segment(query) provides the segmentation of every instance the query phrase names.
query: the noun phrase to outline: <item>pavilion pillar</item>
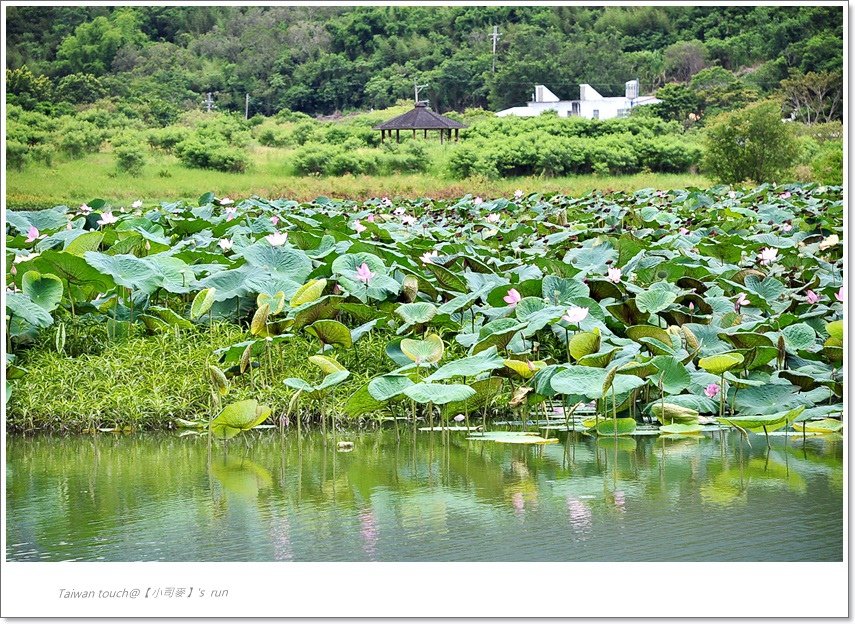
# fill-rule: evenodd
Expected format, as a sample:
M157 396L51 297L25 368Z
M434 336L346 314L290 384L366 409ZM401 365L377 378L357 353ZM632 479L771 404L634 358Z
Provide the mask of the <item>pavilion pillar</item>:
M399 143L400 143L400 130L398 129L396 129L396 142Z
M381 142L382 144L385 140L385 130L381 129Z
M413 132L413 139L417 138L416 137L416 129L414 128L412 132Z
M454 140L457 142L459 138L459 129L455 128L454 132L455 132Z
M444 129L440 129L439 131L440 143L443 144L444 140L444 133L445 133Z
M428 133L427 129L424 129L424 138L427 139L427 131Z

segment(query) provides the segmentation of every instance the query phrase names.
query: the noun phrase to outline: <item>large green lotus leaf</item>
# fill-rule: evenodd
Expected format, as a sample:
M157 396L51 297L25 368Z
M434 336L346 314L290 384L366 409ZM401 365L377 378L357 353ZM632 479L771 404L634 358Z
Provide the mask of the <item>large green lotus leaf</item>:
M299 282L290 279L277 274L273 274L265 273L261 268L251 274L246 280L245 285L248 294L264 294L271 297L277 296L277 293L282 292L285 298L291 298L300 286Z
M378 401L371 396L368 387L369 383L366 383L349 396L342 409L345 414L352 418L357 418L363 415L381 410L384 406L384 402Z
M432 403L436 405L443 405L452 402L463 401L475 395L475 391L467 385L461 384L444 384L426 383L422 382L408 387L404 390L404 394L417 403Z
M397 396L401 395L406 388L414 384L414 383L407 375L389 374L372 379L368 384L368 391L372 398L381 402L385 402Z
M636 342L640 342L641 338L654 338L667 345L671 345L671 338L669 333L664 329L650 325L636 325L627 327L625 331L627 337Z
M481 295L480 291L474 293L458 295L440 306L438 310L439 314L452 314L456 312L463 312L469 308L478 300Z
M434 275L439 283L448 290L464 293L467 291L467 287L466 282L462 279L457 274L442 266L437 264L427 264L426 269Z
M783 425L787 420L786 413L778 413L763 415L740 416L730 417L719 417L718 422L722 424L730 425L749 430L760 429L765 426L767 430L771 427L777 425Z
M220 363L229 366L234 365L239 363L247 348L251 346L249 354L250 357L257 357L265 351L266 345L270 345L289 340L291 336L289 333L285 335L275 336L268 338L252 339L214 350L213 352L218 358Z
M150 334L165 333L171 331L170 326L163 320L155 316L147 314L141 314L138 318L141 320Z
M313 302L321 297L327 284L327 279L313 279L300 286L291 298L289 305L294 308Z
M269 417L271 410L268 406L260 405L253 399L228 404L211 423L211 431L214 436L221 439L229 439L243 431L247 431L262 423Z
M160 287L169 292L179 294L187 293L191 291L191 286L195 281L195 274L192 268L183 261L177 258L162 254L158 254L150 256L145 259L154 269L159 276L160 280Z
M88 251L97 251L104 237L103 232L94 231L81 234L65 244L63 251L76 256L82 256Z
M148 294L152 293L161 285L162 281L155 268L147 261L128 254L110 255L92 251L84 253L84 258L88 264L102 273L110 276L116 284Z
M315 389L316 399L323 395L323 391L335 386L346 380L350 375L350 371L346 370L340 370L326 375L322 381Z
M36 304L48 312L52 312L59 304L62 298L63 292L63 287L62 280L58 277L52 274L42 274L37 271L27 271L22 278L22 292L29 297Z
M602 397L602 390L607 374L605 370L595 368L579 366L571 366L559 371L553 375L550 382L553 389L558 394L584 396L590 399L597 399Z
M352 337L349 329L344 325L336 320L328 319L322 319L315 322L305 328L306 332L318 338L322 343L337 346L344 348L350 348L352 345Z
M789 383L783 384L776 384L770 383L762 386L745 388L738 391L735 396L733 402L737 412L748 415L759 414L771 414L782 409L790 409L802 405L808 405L812 403L810 399L812 393L800 393L798 387ZM828 389L825 388L818 388L815 392ZM826 397L830 395L829 390Z
M49 326L53 323L53 319L50 313L44 308L36 303L26 294L11 292L6 294L6 307L7 313L13 316L24 320L31 325L37 327L45 327Z
M353 281L358 281L357 270L362 264L366 264L369 270L376 275L385 275L387 271L386 267L381 258L373 254L364 252L350 253L342 255L336 258L331 265L332 273L344 276Z
M53 273L62 279L64 283L81 287L91 292L107 292L115 286L113 279L90 265L81 257L65 252L60 252L49 250L44 252L33 261L32 265L42 273Z
M447 363L442 366L425 380L430 382L439 381L456 377L474 377L487 371L498 369L503 367L503 359L499 356L495 347L492 347L475 355L461 358Z
M842 431L844 425L840 420L832 419L822 419L820 420L793 423L793 428L798 431L802 431L816 433L832 433Z
M842 342L844 335L844 326L842 320L836 320L826 324L825 328L830 338L838 340Z
M698 362L699 366L709 373L720 375L726 371L731 369L743 363L744 358L741 354L735 353L727 353L701 358Z
M626 363L620 366L619 371L622 374L633 375L645 379L657 373L658 370L651 360L639 361L634 360Z
M286 297L284 291L279 291L272 295L265 293L259 293L256 299L256 303L259 308L266 304L269 308L269 312L271 316L279 314L284 310Z
M159 319L171 327L177 327L181 329L193 329L193 324L172 310L172 309L160 306L151 306L147 309L149 314Z
M787 350L794 353L802 349L809 349L815 345L817 337L816 333L812 327L806 323L798 323L784 328L782 332Z
M453 401L446 404L442 407L444 413L448 415L454 415L467 412L471 413L485 406L497 396L502 389L503 381L500 377L492 377L468 384L476 394L462 401Z
M313 268L311 259L301 250L283 246L272 246L265 241L254 244L246 248L241 254L249 265L265 270L275 276L287 278L300 284L306 281Z
M26 211L8 210L6 216L6 222L21 234L26 235L31 225L43 232L58 229L67 225L66 206L57 206L50 209L44 210Z
M756 303L767 308L770 303L775 301L784 293L786 289L783 283L773 277L767 277L761 280L756 275L749 275L745 277L744 286L748 292L756 296L748 298L752 303Z
M440 337L435 334L430 334L424 340L404 339L400 342L400 350L412 361L419 365L427 363L436 363L441 359L444 352L444 345Z
M768 383L768 379L752 379L739 377L728 371L723 374L723 378L728 382L728 384L736 388L742 388L762 386Z
M514 284L507 283L499 285L491 289L486 297L487 303L493 307L508 307L508 303L504 301L504 297L508 295L509 290L513 288L519 292L522 298L533 297L540 297L542 290L542 280L538 279L530 279Z
M608 366L620 350L617 346L613 348L602 352L593 353L582 357L578 359L577 364L584 366L588 366L602 368Z
M216 288L205 288L196 294L191 304L190 315L190 319L196 319L207 313L212 307L216 299Z
M308 358L309 362L319 367L325 374L329 374L340 371L346 370L344 366L339 363L335 358L322 355L313 355Z
M542 281L542 297L554 305L567 303L572 299L578 297L588 297L589 290L586 284L578 280L560 277L552 275L546 275Z
M544 309L547 305L543 299L539 297L525 297L514 307L514 315L522 322L527 320L536 313Z
M496 435L488 436L480 435L467 437L467 440L474 441L487 441L502 444L535 445L557 444L559 442L558 438L544 438L535 434L533 435L522 436L512 435L516 432L497 432Z
M236 269L220 271L209 275L197 283L197 287L201 287L201 289L214 289L214 300L217 302L224 301L249 294L250 292L248 281L254 269L246 265Z
M437 310L436 306L428 302L415 302L400 305L395 311L406 323L411 324L428 323L437 314Z
M603 420L597 425L596 430L599 435L630 435L635 431L637 424L634 418L619 418Z
M578 360L583 357L598 352L600 345L600 335L598 331L586 332L579 332L573 335L570 339L568 349L571 356L576 360Z
M651 414L662 424L671 424L675 423L690 424L698 423L699 412L689 407L672 402L671 398L680 398L678 397L670 397L668 402L657 401L649 405Z
M293 329L298 330L321 319L328 319L335 316L342 301L343 297L326 295L317 300L295 309Z
M770 337L762 333L748 332L739 332L730 334L721 332L720 337L732 343L737 349L749 349L755 347L771 347L775 345Z
M679 359L672 356L657 356L652 359L653 365L658 369L659 373L653 377L653 383L658 386L661 381L662 387L667 394L671 395L680 393L691 384L691 378L688 371Z
M669 434L679 434L683 435L698 434L703 431L703 427L699 424L690 424L672 423L674 424L661 425L659 429L660 433Z
M676 299L676 294L672 292L660 289L653 289L640 293L635 298L636 306L641 312L652 313L658 313L668 308Z
M563 262L592 275L601 274L605 274L607 270L607 262L617 260L618 254L609 242L598 244L599 239L592 239L581 246L574 248L567 252L563 258Z
M386 355L399 367L411 365L413 361L402 352L401 347L401 343L403 339L398 338L391 341L386 345L385 350Z

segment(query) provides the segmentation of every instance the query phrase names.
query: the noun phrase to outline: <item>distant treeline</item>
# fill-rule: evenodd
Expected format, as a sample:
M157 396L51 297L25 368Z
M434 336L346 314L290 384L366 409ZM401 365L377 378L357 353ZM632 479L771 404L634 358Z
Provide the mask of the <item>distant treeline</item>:
M168 125L189 109L200 109L205 94L213 91L218 111L244 111L246 94L250 94L249 115L270 115L286 109L319 116L349 110L387 107L413 94L414 81L429 85L422 93L436 109L444 111L478 107L495 110L525 103L535 84L545 84L565 100L578 97L578 83L589 83L604 95L622 95L626 79L639 78L644 92L662 91L670 106L661 116L682 122L714 110L725 110L773 95L783 95L786 111L809 123L839 118L841 107L843 47L843 11L841 6L617 7L167 7L82 7L29 6L7 8L7 103L51 115L71 114L78 106L109 98L121 103L124 112L151 125ZM494 60L490 33L496 25L500 34ZM823 91L819 96L821 111L816 110L818 80Z

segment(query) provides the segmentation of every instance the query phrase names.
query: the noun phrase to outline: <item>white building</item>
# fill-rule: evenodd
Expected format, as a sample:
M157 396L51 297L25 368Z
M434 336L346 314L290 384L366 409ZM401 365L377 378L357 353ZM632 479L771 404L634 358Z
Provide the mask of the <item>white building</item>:
M536 86L532 101L525 106L509 108L495 113L499 117L511 115L522 117L536 116L545 111L556 111L559 117L577 116L592 119L608 119L628 116L631 109L637 106L658 103L662 101L652 96L638 96L639 84L637 79L625 83L625 97L604 97L588 84L580 84L580 100L562 100L542 84Z

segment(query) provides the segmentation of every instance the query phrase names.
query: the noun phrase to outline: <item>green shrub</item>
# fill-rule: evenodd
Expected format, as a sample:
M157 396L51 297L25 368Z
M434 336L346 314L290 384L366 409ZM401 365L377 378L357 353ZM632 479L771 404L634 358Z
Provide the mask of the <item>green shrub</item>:
M172 152L178 144L188 138L191 132L190 129L182 126L166 126L168 127L154 129L150 130L147 136L148 142L153 148L160 149L167 152Z
M292 164L295 175L321 175L325 173L328 161L333 157L337 150L334 147L323 144L312 143L305 145L296 151L293 157Z
M28 156L29 149L29 145L11 139L7 139L6 144L6 163L9 168L21 170L29 160Z
M105 137L103 131L90 122L67 118L57 131L57 143L61 150L71 157L78 158L86 154L98 151Z
M753 104L741 110L722 114L715 118L705 133L705 155L703 161L704 170L716 179L726 183L736 183L749 180L759 183L779 181L796 161L799 147L791 127L781 120L781 104L772 100Z
M291 143L290 134L284 129L280 127L267 125L258 131L257 137L260 144L269 147L288 147Z
M336 153L328 162L324 172L327 175L339 176L347 174L358 175L372 175L378 172L378 161L376 155L370 152L364 151L356 152L347 150Z
M138 134L128 134L117 137L113 142L113 152L116 159L117 170L122 173L126 173L135 176L140 175L146 162L146 147Z
M238 147L231 146L221 139L191 136L177 144L175 148L175 153L184 165L193 168L212 169L227 172L244 172L249 164L249 157L247 153Z
M843 144L841 139L837 141L829 141L822 145L817 155L811 163L811 170L814 177L820 183L824 184L843 185Z
M478 155L477 150L474 145L463 144L454 147L449 157L448 164L449 173L453 177L460 179L468 178L475 173L475 166L478 159Z

